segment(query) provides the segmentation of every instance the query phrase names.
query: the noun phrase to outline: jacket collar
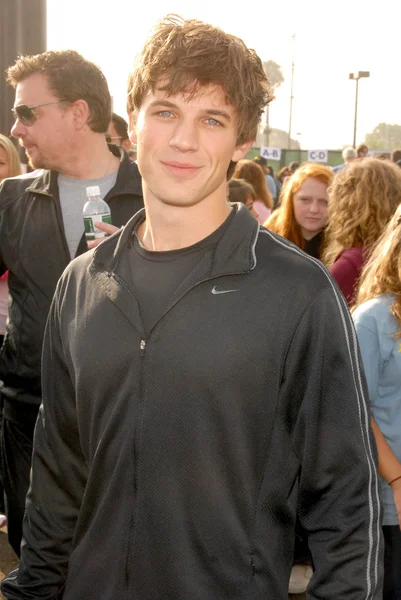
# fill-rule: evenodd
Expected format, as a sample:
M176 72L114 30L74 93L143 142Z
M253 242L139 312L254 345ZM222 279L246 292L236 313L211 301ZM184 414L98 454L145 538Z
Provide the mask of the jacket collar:
M124 149L109 143L109 150L116 156L120 156L120 165L117 177L116 183L113 189L113 197L118 195L127 194L142 196L142 186L141 177L136 163L131 162L127 153ZM38 175L28 187L26 191L42 194L51 197L55 195L54 191L57 184L58 173L55 171L41 170Z
M251 271L256 265L255 247L259 231L259 224L250 214L248 209L242 204L237 203L232 205L235 212L234 216L219 242L210 260L207 270L207 278L210 279L224 275L242 273ZM130 240L138 223L144 218L144 208L131 218L124 228L96 248L90 268L92 273L101 272L114 273L124 249Z

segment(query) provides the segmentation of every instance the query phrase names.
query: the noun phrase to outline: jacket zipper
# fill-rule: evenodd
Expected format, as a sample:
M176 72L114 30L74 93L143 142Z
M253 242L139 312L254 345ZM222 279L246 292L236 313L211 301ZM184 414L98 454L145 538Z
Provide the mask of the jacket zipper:
M129 591L130 575L131 557L133 546L133 539L135 536L135 531L136 521L135 516L138 508L137 503L138 477L139 454L138 450L140 446L141 428L139 431L139 439L137 440L134 434L133 452L134 472L133 484L134 490L134 504L133 511L131 515L129 531L129 537L127 547L127 552L125 566L125 580L127 588ZM139 352L141 360L140 365L140 404L141 410L143 403L143 359L145 354L146 344L146 340L140 339ZM142 428L142 417L138 420Z

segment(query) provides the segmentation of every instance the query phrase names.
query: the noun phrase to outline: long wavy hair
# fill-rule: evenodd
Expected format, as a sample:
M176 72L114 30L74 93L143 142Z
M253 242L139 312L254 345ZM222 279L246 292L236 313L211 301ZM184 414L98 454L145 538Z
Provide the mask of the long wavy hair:
M7 155L9 168L8 177L14 177L21 174L21 165L19 156L18 152L13 143L7 136L0 134L0 147L4 149Z
M396 338L401 338L401 205L400 205L389 222L384 232L377 242L368 261L362 271L359 288L353 310L358 306L379 295L384 294L391 293L395 294L395 299L390 308L391 312L399 324L399 331L393 336Z
M287 179L281 193L280 211L279 216L275 215L276 210L264 225L267 228L292 242L302 249L306 248L306 242L303 237L301 228L295 219L294 204L294 196L300 189L303 183L311 177L329 186L334 176L333 172L330 168L318 163L304 163L299 167L289 179Z
M247 159L243 159L238 162L231 179L243 179L253 186L256 196L256 198L264 203L267 208L272 209L273 205L273 199L267 185L264 173L262 167L253 161Z
M401 169L387 161L371 158L367 158L351 163L337 173L329 190L329 223L326 233L326 244L323 254L323 261L329 268L338 256L346 249L354 247L364 248L368 253L382 233L386 225L401 202Z

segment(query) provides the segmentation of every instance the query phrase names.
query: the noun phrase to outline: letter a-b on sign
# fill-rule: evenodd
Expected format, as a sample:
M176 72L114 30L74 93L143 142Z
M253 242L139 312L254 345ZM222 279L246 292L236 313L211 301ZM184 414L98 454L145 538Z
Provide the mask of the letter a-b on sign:
M308 161L310 162L314 162L327 163L328 161L328 150L308 150Z
M281 150L280 148L270 147L261 147L260 150L260 156L267 159L280 161L281 157Z

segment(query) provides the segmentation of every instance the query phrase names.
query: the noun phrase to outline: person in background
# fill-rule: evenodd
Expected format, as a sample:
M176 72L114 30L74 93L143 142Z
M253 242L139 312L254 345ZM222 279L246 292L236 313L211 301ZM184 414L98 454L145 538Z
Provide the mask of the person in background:
M0 135L0 184L5 178L15 177L21 174L22 170L18 152L12 141L7 137L1 134ZM2 345L5 333L5 327L8 314L8 270L0 278L0 349Z
M243 205L227 203L227 173L230 161L239 162L253 145L264 108L272 96L260 57L241 40L212 25L171 15L159 22L144 45L129 80L127 101L132 142L136 143L146 209L98 247L73 261L60 278L49 315L43 349L43 401L36 427L30 491L28 495L20 566L2 581L2 594L9 600L60 599L67 600L288 600L288 584L294 548L296 514L308 532L315 570L310 585L310 597L340 600L361 599L380 600L382 578L380 512L375 448L360 378L354 378L361 368L351 320L325 267L291 244L260 226Z
M329 223L326 233L326 242L322 259L336 280L349 305L353 304L356 289L361 270L371 250L401 202L401 170L389 161L367 158L361 161L355 161L337 174L333 180L329 193Z
M384 557L384 579L383 600L400 600L401 596L401 206L399 206L375 247L361 274L360 284L353 311L353 315L368 386L369 397L379 458L379 469L384 510L383 519L383 530L385 546Z
M7 136L0 134L0 184L5 178L14 177L22 173L21 166L19 155L17 150L13 143Z
M259 156L254 159L255 163L259 165L262 169L265 176L266 181L268 189L272 197L273 201L273 205L275 205L277 200L277 187L274 179L270 171L269 166L267 163L267 159L263 157Z
M356 148L357 154L357 158L359 159L364 158L368 156L369 149L368 149L367 145L362 143Z
M282 183L280 184L283 185L286 180L291 176L291 172L289 171L288 167L284 167L280 169L277 175L278 180Z
M324 240L324 231L328 222L328 188L334 176L331 169L318 163L303 163L290 178L286 183L282 192L279 213L274 212L272 216L266 221L265 227L291 241L308 254L316 258L320 258Z
M232 176L233 179L243 179L252 185L256 195L256 199L254 202L254 206L255 210L258 215L258 223L263 224L270 215L273 207L273 199L268 189L262 167L254 161L245 159L238 161Z
M353 163L358 157L357 152L353 147L349 146L349 147L344 148L342 152L343 164L335 166L332 169L334 173L338 173L339 172L349 165Z
M0 358L1 397L3 409L0 468L6 499L8 538L13 549L19 556L26 493L29 485L33 435L41 399L41 359L43 336L48 313L57 282L65 268L74 257L87 251L82 214L87 186L99 185L102 196L110 206L113 225L103 223L98 227L111 234L143 206L141 180L137 166L130 162L126 153L113 145L108 146L105 137L111 114L111 99L106 79L99 68L74 51L67 50L20 57L7 71L7 81L15 89L14 122L11 132L24 146L32 167L40 171L5 180L0 184L0 275L9 270L9 291L11 300L5 338Z
M268 173L274 180L276 187L276 195L274 199L274 203L273 210L278 207L279 198L280 190L281 192L282 182L275 175L274 169L271 165L267 165Z
M0 133L0 183L6 178L18 176L22 172L20 160L18 152L11 140ZM0 278L0 349L2 345L5 333L6 322L8 315L8 270ZM6 523L3 485L0 483L0 527L3 527Z
M252 185L243 179L231 179L228 183L228 202L233 203L239 202L245 205L254 218L258 221L258 215L254 207L254 203L256 200L256 195Z
M106 137L108 142L124 148L129 154L131 150L131 143L129 139L128 128L128 124L124 118L113 112L108 128L107 135Z
M399 148L395 149L394 148L391 152L390 157L391 162L396 163L401 160L401 149Z
M278 207L274 208L274 213L280 207L281 203L281 198L285 182L290 178L291 174L288 168L289 167L283 167L278 171L277 175L277 179L278 185L277 183L278 191L277 206Z
M289 163L288 168L290 176L293 175L300 166L300 163L296 161L293 161Z

